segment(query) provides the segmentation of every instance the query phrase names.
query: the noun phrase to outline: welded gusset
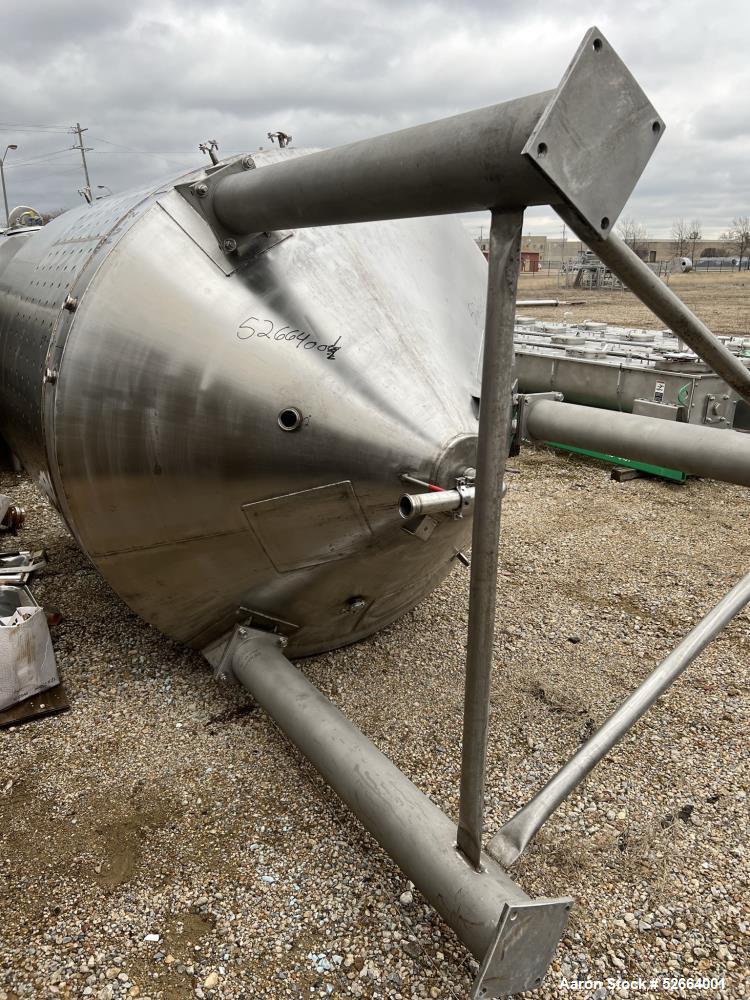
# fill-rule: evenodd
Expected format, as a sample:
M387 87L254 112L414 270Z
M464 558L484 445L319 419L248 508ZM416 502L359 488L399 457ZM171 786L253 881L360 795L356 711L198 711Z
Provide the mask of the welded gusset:
M506 868L516 861L548 818L613 747L634 725L706 647L750 601L750 572L712 609L708 612L673 651L661 662L641 685L630 695L600 728L530 801L503 825L487 846L487 852Z
M637 255L627 244L614 233L604 240L599 233L582 224L579 216L564 207L557 207L558 213L610 270L682 340L714 371L739 393L746 402L750 405L750 371L679 298Z
M220 674L227 664L231 672L305 756L457 934L482 965L472 995L490 1000L531 989L540 983L566 925L570 898L531 900L488 855L482 854L480 871L473 868L456 848L456 825L314 687L283 654L283 640L274 634L238 627L224 655Z
M292 149L285 161L256 169L250 156L207 170L204 176L176 188L206 220L227 252L242 251L242 240L250 234L309 227L490 209L500 211L538 204L565 204L588 226L604 236L610 231L664 131L664 123L600 30L588 30L557 89L332 149L303 155Z
M549 398L551 394L540 394L538 398L533 395L521 397L523 411L521 419L522 431L526 439L584 448L601 453L678 470L689 474L750 487L750 435L708 427L562 402Z

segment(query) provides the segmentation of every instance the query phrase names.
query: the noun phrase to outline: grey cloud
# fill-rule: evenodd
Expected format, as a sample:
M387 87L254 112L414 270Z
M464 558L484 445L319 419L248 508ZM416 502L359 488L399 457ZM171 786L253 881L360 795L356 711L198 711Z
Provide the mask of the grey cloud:
M700 109L691 119L692 130L694 134L705 139L715 140L719 142L731 142L750 136L750 108L743 92L741 92L733 95L731 99L720 104L711 104Z
M3 42L3 58L29 66L50 53L70 46L95 44L97 37L122 27L130 20L132 8L127 4L110 4L95 0L78 0L74 3L57 0L3 0L0 16Z
M668 122L668 129L626 210L655 230L668 229L674 216L701 216L705 226L725 227L732 215L748 212L747 160L749 124L744 100L748 79L743 41L750 15L738 2L711 6L688 0L680 5L602 0L593 12L567 0L552 5L540 2L359 0L311 3L300 0L225 0L209 4L203 0L133 0L128 4L68 0L4 1L0 9L0 35L8 40L0 59L3 123L82 123L88 127L92 181L118 189L147 184L201 163L197 141L216 136L225 155L267 144L266 131L279 127L292 133L298 144L326 147L555 86L594 15ZM35 203L41 208L75 204L82 177L79 157L74 151L28 162L72 144L71 135L12 131L0 122L0 142L18 142L20 150L7 160L11 200ZM558 226L548 208L529 212L530 226Z

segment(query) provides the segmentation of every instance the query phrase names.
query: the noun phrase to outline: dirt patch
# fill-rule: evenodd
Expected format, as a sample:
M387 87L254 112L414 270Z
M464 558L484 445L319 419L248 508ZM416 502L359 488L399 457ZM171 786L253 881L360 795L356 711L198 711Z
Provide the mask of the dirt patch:
M149 808L136 810L126 817L95 828L91 843L92 848L104 859L94 866L94 880L104 887L112 888L123 884L128 881L140 863L142 843L148 832L162 825L172 817L173 813L161 805L151 803Z
M565 287L563 276L560 280L555 272L548 274L542 271L535 274L525 273L520 276L518 298L552 298L560 300L583 300L583 305L567 305L554 308L532 307L519 309L520 315L530 315L555 321L576 323L591 319L612 324L650 329L662 329L665 325L629 290L590 290ZM750 331L750 272L727 274L707 272L691 273L670 276L669 286L716 334L747 335Z
M8 779L5 792L0 795L0 850L13 855L19 867L39 878L51 881L60 876L73 876L78 879L92 881L102 887L111 889L126 883L137 869L141 859L141 846L146 837L172 819L180 810L155 796L117 802L95 795L88 799L63 802L47 797L32 776ZM17 899L23 908L31 903L26 893L20 892Z
M184 912L170 917L165 925L163 950L182 962L189 963L194 959L195 947L200 945L202 939L213 930L215 921L209 916L194 912Z

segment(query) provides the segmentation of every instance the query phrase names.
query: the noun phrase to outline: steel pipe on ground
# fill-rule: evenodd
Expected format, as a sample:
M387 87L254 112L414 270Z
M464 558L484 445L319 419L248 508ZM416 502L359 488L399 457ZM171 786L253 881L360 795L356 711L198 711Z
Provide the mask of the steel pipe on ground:
M435 805L285 658L277 637L247 630L245 640L237 645L231 668L236 678L303 753L381 845L460 936L465 945L480 961L491 943L502 908L507 901L527 902L528 897L489 857L482 858L488 867L484 873L477 873L455 848L456 825Z
M482 871L473 868L456 848L456 825L350 722L284 657L278 636L247 628L238 630L230 653L232 673L314 766L415 885L422 892L480 962L493 953L501 915L507 906L524 909L537 924L529 927L529 938L524 946L535 954L518 954L518 938L503 947L512 963L518 963L514 976L528 959L530 981L523 988L534 985L540 975L539 963L548 964L558 938L544 940L551 923L561 934L570 899L532 901L488 855L482 854ZM486 997L502 995L488 990ZM517 981L511 993L522 987Z
M525 431L526 437L532 440L573 446L682 471L689 474L750 487L750 436L742 433L595 408L546 399L530 400Z

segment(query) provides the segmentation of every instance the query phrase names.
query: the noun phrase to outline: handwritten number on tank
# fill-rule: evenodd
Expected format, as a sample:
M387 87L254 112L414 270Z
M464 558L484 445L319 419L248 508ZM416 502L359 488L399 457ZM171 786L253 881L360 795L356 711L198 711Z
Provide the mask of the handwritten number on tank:
M285 326L274 330L274 323L269 319L262 320L256 317L252 316L244 320L240 325L237 331L237 338L241 340L248 340L254 338L293 344L298 349L314 350L326 354L326 358L331 361L335 360L336 353L341 349L340 336L332 343L327 345L318 342L307 333L298 329Z

